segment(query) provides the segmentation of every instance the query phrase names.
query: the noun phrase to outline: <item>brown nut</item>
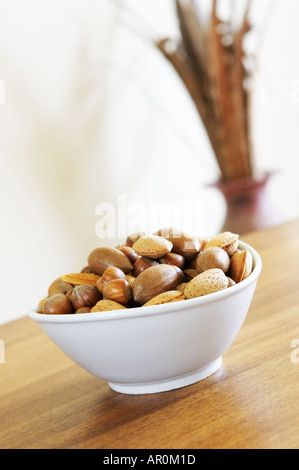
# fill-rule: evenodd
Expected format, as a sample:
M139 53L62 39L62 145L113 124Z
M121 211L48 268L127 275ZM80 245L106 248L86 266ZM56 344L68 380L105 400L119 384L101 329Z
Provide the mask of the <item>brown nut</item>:
M133 297L132 292L132 288L129 283L126 279L115 279L104 285L103 292L103 298L106 299L113 300L121 304L126 305L131 301Z
M142 305L157 295L170 290L174 290L180 282L180 277L177 270L173 266L165 264L157 264L156 266L152 266L141 273L139 275L134 282L132 286L134 301Z
M79 308L79 309L75 311L75 314L88 313L90 312L91 308L89 307L83 307Z
M126 274L132 271L133 267L127 256L124 253L117 249L112 247L100 247L95 249L89 254L88 259L88 265L91 269L91 270L101 276L107 268L111 266L117 267L123 271Z
M191 236L174 228L166 228L159 230L156 234L166 238L168 240L173 244L172 252L182 255L187 262L195 258L198 254L200 250L200 242L198 238L194 236Z
M154 235L150 236L144 236L139 238L134 244L132 248L138 255L146 257L152 259L159 259L171 251L172 247L172 243L166 239L159 236Z
M238 247L238 243L239 235L228 231L224 232L223 232L212 238L205 244L204 250L205 250L210 247L215 246L222 248L227 252L229 256L233 256L231 255L236 251Z
M174 265L178 267L182 270L183 269L185 264L185 260L183 256L179 254L175 253L167 253L164 257L159 260L159 262L165 264Z
M132 265L134 264L138 257L138 254L134 251L132 247L126 246L124 246L119 248L119 250L125 254L128 258Z
M183 272L185 277L185 281L187 282L193 279L194 277L198 275L198 272L194 269L185 269Z
M48 297L47 297L43 299L39 302L37 312L39 313L43 313L44 307L45 304L48 299Z
M135 262L133 268L132 275L136 277L142 272L150 267L160 264L156 261L152 259L146 257L140 256Z
M71 301L75 310L84 307L93 307L102 297L97 287L90 285L76 285L73 290L71 297Z
M199 254L196 260L196 270L198 274L208 269L217 268L222 269L225 274L228 270L230 265L230 258L226 251L219 247L208 247L203 251Z
M57 293L55 294L54 294L48 298L44 305L43 313L48 314L69 314L73 313L73 307L71 301L67 298L65 294L61 293Z
M132 286L134 281L135 281L136 277L132 275L128 274L126 274L125 277L126 279L130 285L131 286Z
M238 283L245 279L251 273L252 269L253 262L251 253L247 250L238 250L232 255L231 259L229 275L235 283Z
M62 293L65 294L73 287L72 284L69 283L62 280L60 276L58 279L57 279L49 286L48 291L48 295L51 296L54 294L58 293Z
M96 285L98 289L102 294L103 292L104 286L109 282L115 279L125 279L125 275L123 271L117 267L113 267L111 266L106 269L100 279L98 280Z

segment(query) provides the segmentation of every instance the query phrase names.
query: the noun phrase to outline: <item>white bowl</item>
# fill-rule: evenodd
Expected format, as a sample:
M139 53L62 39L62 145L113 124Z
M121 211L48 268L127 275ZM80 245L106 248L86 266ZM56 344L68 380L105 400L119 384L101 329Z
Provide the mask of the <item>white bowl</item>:
M56 315L40 314L33 310L29 312L29 316L38 323L51 340L75 362L92 374L108 382L109 386L117 392L129 394L140 394L162 392L186 386L201 380L215 372L222 365L222 356L234 340L240 329L248 312L262 267L261 258L253 248L243 242L239 242L239 247L250 251L253 258L253 271L245 280L227 289L198 298L160 305L105 312L98 312L87 314L72 314Z

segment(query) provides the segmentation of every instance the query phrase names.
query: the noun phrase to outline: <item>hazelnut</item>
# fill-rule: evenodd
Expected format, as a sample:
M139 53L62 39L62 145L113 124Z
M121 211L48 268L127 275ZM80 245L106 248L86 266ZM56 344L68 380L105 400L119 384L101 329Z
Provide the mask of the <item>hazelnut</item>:
M132 275L136 277L145 270L148 269L148 268L159 264L158 261L142 256L140 256L135 262L133 268Z
M115 279L111 281L104 285L103 292L103 299L107 299L112 300L124 305L128 304L133 298L131 285L129 283L126 279Z
M129 260L131 263L133 265L139 256L133 249L132 247L126 246L124 246L119 248L119 250L125 254L129 259Z
M91 308L89 307L82 307L78 309L75 312L75 314L85 313L89 313L91 310Z
M230 265L230 258L227 252L223 249L219 247L214 246L207 248L198 255L196 262L196 269L197 273L201 273L209 269L216 268L222 269L225 274L228 270Z
M101 295L99 291L96 286L85 284L80 285L76 285L73 290L71 297L71 301L75 310L77 310L82 307L92 307L101 299Z
M54 294L58 293L62 293L65 294L73 287L72 284L69 283L64 281L59 277L59 278L52 282L48 289L48 295L51 296Z
M183 256L177 253L174 253L170 252L172 253L167 253L164 257L159 260L159 262L165 264L174 265L180 268L181 269L183 269L185 264L185 260Z
M67 298L65 294L61 293L56 293L49 297L45 303L43 313L48 314L69 314L73 313L73 307L71 301Z
M96 285L99 291L99 292L103 293L104 286L109 282L115 279L125 279L125 275L124 272L120 269L116 267L111 266L106 269L103 274L101 278L97 281Z

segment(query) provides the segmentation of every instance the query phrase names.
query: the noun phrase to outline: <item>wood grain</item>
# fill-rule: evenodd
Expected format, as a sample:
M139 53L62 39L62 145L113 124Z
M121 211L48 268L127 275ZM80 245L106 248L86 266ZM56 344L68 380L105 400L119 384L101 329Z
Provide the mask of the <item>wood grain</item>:
M174 391L142 396L121 395L111 390L105 382L91 375L75 364L60 351L31 319L25 318L3 325L0 329L0 338L5 342L5 363L0 363L0 445L2 449L33 448L128 449L267 448L299 448L299 419L298 406L299 362L291 361L292 341L298 339L299 348L299 324L298 320L299 292L298 286L299 272L299 219L282 226L247 235L241 238L253 245L263 257L263 268L252 304L241 331L232 345L223 357L223 366L212 376L196 384Z

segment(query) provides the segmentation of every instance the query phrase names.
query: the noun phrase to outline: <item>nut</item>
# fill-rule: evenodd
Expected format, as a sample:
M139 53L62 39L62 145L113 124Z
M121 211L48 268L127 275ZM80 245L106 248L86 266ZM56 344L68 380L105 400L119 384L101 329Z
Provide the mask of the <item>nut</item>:
M121 304L125 305L129 303L133 298L132 291L132 287L126 279L115 279L104 285L103 292L103 298L106 299L113 300Z
M164 264L174 265L178 267L182 270L183 269L185 264L185 260L183 256L179 254L175 253L167 253L164 257L159 260L160 263L166 263Z
M133 295L135 302L142 305L147 302L152 298L164 292L175 289L180 282L180 277L177 271L173 266L164 264L158 264L155 266L153 266L140 273L132 285Z
M177 290L181 292L184 293L184 290L188 283L189 282L184 282L180 284L176 287L176 291Z
M183 271L185 277L185 281L187 281L187 282L191 280L198 275L198 272L194 269L187 269Z
M228 270L230 265L230 257L224 249L215 246L207 248L198 255L196 262L196 269L197 273L201 273L208 269L217 268L222 269L225 274Z
M127 237L125 245L129 247L132 247L137 240L141 237L146 236L146 233L145 233L141 231L140 232L136 232L131 234Z
M89 307L83 307L79 308L79 309L75 311L75 314L88 313L90 312L91 308Z
M171 242L160 236L153 235L148 237L144 236L139 238L134 244L132 248L138 255L146 257L152 259L159 259L171 251L172 247L173 246Z
M54 294L48 298L44 305L43 313L48 314L69 314L73 313L73 307L71 301L67 298L65 294L61 293L57 293L55 294Z
M168 291L160 294L151 299L142 306L146 306L159 305L163 304L168 303L185 300L186 298L184 294L178 290L173 290L175 291Z
M238 243L239 235L228 231L219 234L215 237L209 240L205 245L204 250L205 250L210 247L216 246L221 248L225 250L228 254L230 256L235 252L238 247Z
M253 262L251 253L247 250L238 250L231 256L230 269L229 274L235 283L238 283L245 279L251 273L252 269L252 264Z
M93 307L102 297L99 291L96 286L90 285L86 285L76 285L73 290L71 297L71 301L75 310L77 310L83 307Z
M125 254L128 258L132 265L134 264L138 257L138 254L134 251L132 247L126 246L124 246L119 248L119 250Z
M228 287L230 287L236 284L234 280L231 278L227 276L228 282Z
M50 296L56 293L61 293L66 294L73 286L69 283L62 280L60 276L58 279L57 279L49 286L48 291L48 295Z
M88 264L92 271L98 274L98 275L102 275L107 268L111 266L117 267L123 271L126 274L132 271L133 267L127 256L124 253L117 249L112 247L99 247L94 250L89 254L88 259Z
M228 284L228 280L226 276L221 269L214 268L204 271L203 273L199 274L190 281L184 289L184 293L187 299L195 298L216 292L223 289L227 288Z
M186 261L190 261L196 257L200 250L200 243L198 238L194 236L191 236L176 229L172 228L165 228L158 231L157 235L163 236L173 244L172 252L182 255Z
M135 261L132 273L132 275L136 277L142 272L152 266L158 265L159 264L158 261L156 261L152 259L145 257L141 256Z
M117 279L125 279L125 275L123 271L117 267L113 267L111 266L106 269L101 277L97 282L96 285L99 291L102 293L105 285L112 280Z
M43 313L44 309L44 306L46 302L48 299L48 297L47 297L43 299L39 302L37 312L39 313Z
M136 277L132 275L128 274L126 274L125 277L128 282L132 288L132 286L134 281L135 281Z
M91 308L90 312L97 312L106 311L123 309L128 308L123 305L119 303L112 300L106 299L102 299L93 307Z
M66 274L61 276L61 279L66 282L70 283L72 285L79 285L86 284L90 285L95 286L100 276L93 273L72 273L70 274Z

